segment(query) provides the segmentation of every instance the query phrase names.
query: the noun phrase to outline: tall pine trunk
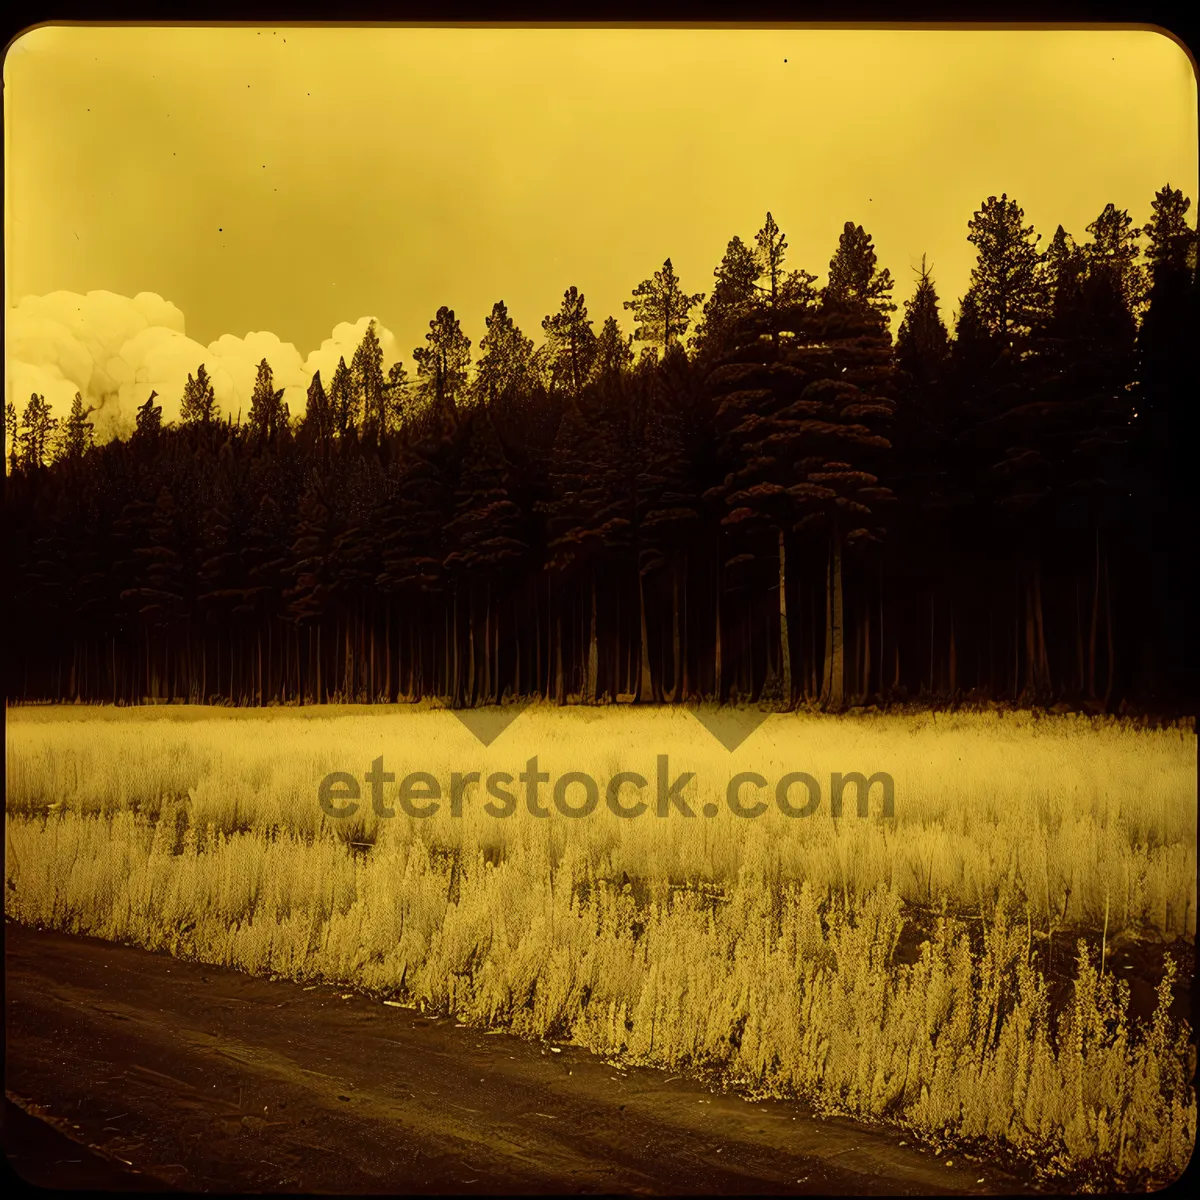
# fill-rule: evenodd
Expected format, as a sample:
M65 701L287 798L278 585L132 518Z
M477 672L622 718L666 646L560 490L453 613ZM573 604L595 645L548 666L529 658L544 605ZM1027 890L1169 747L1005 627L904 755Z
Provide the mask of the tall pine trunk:
M494 677L492 644L493 642L491 585L489 580L485 588L485 618L484 639L485 661L484 690L485 703L495 703L493 692Z
M835 525L831 536L828 568L827 605L827 638L826 705L836 712L844 707L844 609L842 579L842 552L840 532Z
M949 693L952 699L955 694L957 687L957 647L955 634L954 611L953 603L951 599L949 619Z
M1051 678L1044 624L1044 608L1042 598L1040 564L1035 569L1034 582L1035 620L1037 637L1039 686L1047 692L1051 686Z
M792 705L792 669L787 606L787 587L785 557L785 538L783 528L778 527L778 577L781 668L784 705L790 709Z
M554 666L555 673L554 692L555 702L561 705L565 703L564 672L562 646L562 623L561 612L557 607L554 615L555 629Z
M1078 576L1075 581L1075 602L1076 680L1077 694L1082 694L1086 685L1086 666L1083 637L1082 616L1080 602L1080 588Z
M590 582L590 624L588 642L588 654L585 691L585 699L587 703L595 704L597 700L598 672L597 605L595 567L592 567Z
M673 556L672 563L672 681L669 702L675 703L680 698L681 684L681 651L679 565L677 560Z
M1033 584L1032 577L1026 579L1025 596L1025 641L1026 663L1026 687L1035 695L1039 682L1037 630Z
M453 589L452 610L452 626L448 631L450 661L451 665L451 676L448 689L451 705L456 708L459 704L460 689L459 685L460 671L458 648L458 585L456 581Z
M688 611L687 607L688 587L688 557L685 552L682 562L683 585L682 592L682 636L681 657L682 663L681 700L686 701L690 695L689 654L690 648L688 633Z
M477 698L475 685L476 681L475 615L474 590L472 586L468 585L467 592L468 653L467 680L465 702L467 706L474 706Z
M872 661L871 642L871 613L869 603L864 605L865 616L863 638L862 694L862 702L866 702L870 694L870 681Z
M1089 699L1095 699L1096 695L1095 684L1096 650L1099 614L1100 592L1100 555L1098 525L1095 532L1095 553L1093 599L1088 647L1087 692Z
M517 607L519 602L514 594L513 603L513 622L515 653L514 688L513 695L515 699L519 699L521 695L521 681L522 649L520 637L521 624Z
M719 540L718 538L716 561L715 610L714 633L715 642L714 649L714 681L715 701L719 704L722 700L723 690L722 667L721 594L723 582Z
M653 699L653 685L650 664L644 586L644 577L638 567L639 627L640 649L640 665L637 692L637 701L644 702Z
M1106 555L1104 566L1105 598L1107 669L1105 693L1103 699L1105 710L1109 708L1111 701L1114 683L1115 669L1114 641L1110 584L1109 580L1108 559Z

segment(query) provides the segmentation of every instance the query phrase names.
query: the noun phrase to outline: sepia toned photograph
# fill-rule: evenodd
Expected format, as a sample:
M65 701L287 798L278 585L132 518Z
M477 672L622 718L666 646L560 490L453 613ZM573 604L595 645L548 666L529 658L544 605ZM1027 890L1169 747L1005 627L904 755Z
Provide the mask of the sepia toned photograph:
M10 39L4 54L5 408L3 539L5 1158L12 1184L57 1190L375 1195L923 1195L1148 1193L1180 1181L1196 1148L1195 967L1200 651L1194 507L1200 378L1198 69L1186 42L1160 27L468 24L95 24L37 24Z

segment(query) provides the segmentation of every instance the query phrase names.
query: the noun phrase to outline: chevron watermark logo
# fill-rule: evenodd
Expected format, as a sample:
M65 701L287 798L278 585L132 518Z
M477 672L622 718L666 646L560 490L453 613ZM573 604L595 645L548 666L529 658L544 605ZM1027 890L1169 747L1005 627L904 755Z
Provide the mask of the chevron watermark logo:
M730 753L738 749L772 714L772 710L754 706L722 705L721 706L686 708L687 712L717 741ZM499 705L468 707L443 706L485 747L490 747L529 706L529 701L521 700Z

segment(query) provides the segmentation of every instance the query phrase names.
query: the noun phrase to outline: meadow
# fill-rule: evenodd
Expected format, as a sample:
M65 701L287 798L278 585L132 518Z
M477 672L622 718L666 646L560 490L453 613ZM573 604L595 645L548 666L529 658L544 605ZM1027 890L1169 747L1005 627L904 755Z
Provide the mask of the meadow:
M11 918L257 972L342 983L534 1038L571 1040L609 1058L688 1071L755 1094L801 1097L820 1111L897 1124L936 1142L1019 1156L1078 1186L1146 1186L1176 1177L1192 1153L1196 1118L1192 1031L1178 1015L1176 962L1194 945L1196 910L1196 736L1192 729L1032 713L773 714L731 754L682 708L529 707L487 748L450 713L426 705L268 709L32 707L7 710L6 899ZM445 792L436 815L376 817L366 781L353 817L330 818L317 803L320 781L334 771L362 778L379 757L388 773L429 773ZM602 803L585 819L566 819L551 802L552 781L574 771L605 784L621 771L644 776L649 811L625 820ZM463 789L459 816L449 802L452 775L519 774L536 754L548 818L531 815L520 783L512 816L491 816L482 782ZM1151 1004L1139 1012L1110 964L1118 946L1170 943ZM833 817L827 783L834 772L888 773L894 782L894 815L883 817L877 788L864 817L851 800ZM811 816L787 816L773 800L776 780L806 771L826 790ZM655 812L658 756L668 756L670 778L693 773L682 793L696 817ZM742 802L768 802L753 820L730 811L727 782L750 771L768 784L742 788Z

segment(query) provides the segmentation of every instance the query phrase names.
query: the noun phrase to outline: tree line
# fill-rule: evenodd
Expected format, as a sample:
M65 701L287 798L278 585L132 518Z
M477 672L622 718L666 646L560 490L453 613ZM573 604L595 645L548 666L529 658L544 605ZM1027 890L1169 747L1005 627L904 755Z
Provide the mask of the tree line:
M730 239L708 295L687 293L669 259L626 300L631 334L611 315L596 327L576 286L543 321L537 347L497 301L475 355L452 309L438 308L409 375L399 362L386 371L374 323L327 382L314 374L303 415L291 415L264 359L245 420L220 412L204 365L187 379L178 423L166 425L151 393L130 437L95 446L82 396L60 423L36 394L20 414L8 404L5 540L11 603L5 689L9 699L132 703L153 699L264 704L438 698L462 706L536 695L566 702L719 700L830 707L917 699L1167 710L1191 704L1196 653L1192 546L1178 533L1196 395L1197 241L1181 191L1162 187L1144 229L1109 203L1078 240L1060 226L1045 246L1013 198L989 196L967 224L977 260L951 330L924 261L893 338L894 283L863 226L846 222L823 285L789 258L787 239L770 214L752 240Z

